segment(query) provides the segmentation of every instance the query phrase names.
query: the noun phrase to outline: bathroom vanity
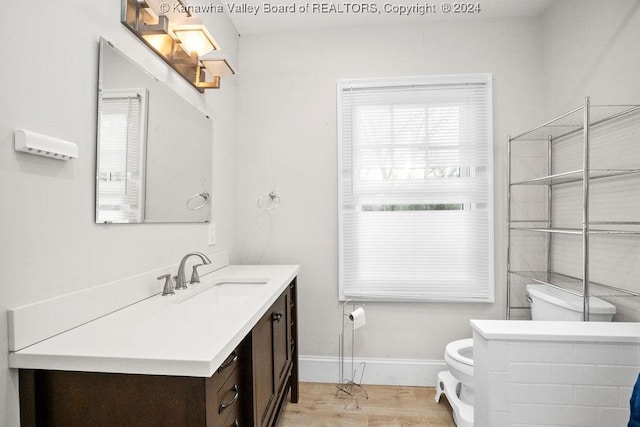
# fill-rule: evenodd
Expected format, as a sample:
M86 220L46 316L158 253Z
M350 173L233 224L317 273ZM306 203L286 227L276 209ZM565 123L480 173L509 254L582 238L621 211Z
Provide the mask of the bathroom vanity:
M204 276L200 285L170 297L154 296L10 354L10 367L19 368L21 426L118 425L153 426L274 426L288 394L292 402L298 401L297 326L296 285L297 266L229 266Z

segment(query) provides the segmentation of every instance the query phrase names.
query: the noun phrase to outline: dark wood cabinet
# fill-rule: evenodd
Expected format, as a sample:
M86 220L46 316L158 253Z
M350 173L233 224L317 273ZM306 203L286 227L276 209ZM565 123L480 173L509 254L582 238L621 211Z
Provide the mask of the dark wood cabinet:
M250 412L251 398L251 392L250 383L243 373L250 368L250 363L242 363L248 356L248 342L246 338L238 349L234 350L208 382L207 399L206 405L207 411L207 426L239 426L248 424L250 417L242 415Z
M22 426L93 426L172 426L271 427L275 425L289 389L292 403L298 402L298 390L296 300L295 278L252 330L212 376L207 378L153 375L144 375L20 369L20 417Z
M274 425L278 417L287 392L291 390L291 402L298 402L298 378L297 363L294 363L296 323L295 281L283 293L256 325L252 332L252 344L254 403L254 426L265 427Z
M222 426L237 421L239 425L248 425L251 404L251 384L242 374L250 368L249 340L245 340L229 357L226 362L213 376L207 378L153 375L143 375L43 370L20 370L21 426L90 426L94 427L109 426Z

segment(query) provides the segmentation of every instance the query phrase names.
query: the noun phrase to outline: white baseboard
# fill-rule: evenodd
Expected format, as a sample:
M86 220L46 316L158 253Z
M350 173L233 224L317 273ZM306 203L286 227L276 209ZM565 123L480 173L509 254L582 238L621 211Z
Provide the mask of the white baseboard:
M375 358L359 358L354 360L354 366L357 370L356 382L360 375L359 364L366 361L366 366L362 380L362 384L421 386L436 387L438 371L439 372L447 369L444 360L389 359ZM339 378L339 357L306 356L299 356L299 368L300 382L337 383ZM345 363L345 372L349 373L351 369L351 358L346 358Z

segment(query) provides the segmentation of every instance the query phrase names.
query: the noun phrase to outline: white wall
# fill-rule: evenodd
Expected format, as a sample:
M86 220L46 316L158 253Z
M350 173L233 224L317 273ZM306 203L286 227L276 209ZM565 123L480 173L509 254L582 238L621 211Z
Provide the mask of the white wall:
M214 119L213 215L217 224L218 249L232 249L232 260L236 259L235 180L237 124L236 85L233 79L222 81L222 89L200 95L152 53L120 23L120 1L92 2L70 0L57 4L29 1L4 3L0 19L1 36L5 40L0 78L0 256L0 426L18 426L18 375L7 368L7 337L6 308L25 304L175 263L189 250L207 250L207 226L202 224L184 224L94 225L95 152L97 104L98 40L101 35ZM17 153L13 151L13 129L20 127L76 142L80 148L80 159L65 162ZM225 15L202 16L217 40L237 64L238 35Z
M592 104L640 104L640 0L617 0L608 2L576 0L555 1L541 17L545 74L546 109L549 119L581 104L584 96L590 96ZM640 240L635 237L608 237L596 236L591 238L591 276L593 280L640 292L640 284L637 279L640 269L637 261L640 254ZM610 168L620 167L637 168L640 163L640 115L636 113L634 118L615 122L593 132L591 167ZM594 183L591 189L591 220L609 219L638 221L640 215L640 198L637 189L640 184L640 177L630 177L625 179L607 180ZM555 269L570 274L581 274L580 238L559 237L554 239ZM567 221L572 214L581 224L581 199L580 188L558 187L555 213L560 221ZM640 298L606 298L617 306L618 313L613 320L621 321L640 321ZM570 159L571 146L564 142L557 151L557 167L573 163L567 170L580 168L580 145L574 143L574 163Z
M550 116L559 114L570 108L580 105L584 96L592 96L592 103L607 104L623 103L637 104L640 96L640 79L638 75L640 68L640 0L616 0L604 2L595 0L560 0L554 2L541 18L545 72L545 83L547 106Z
M361 330L358 357L441 361L445 345L452 340L471 336L469 318L500 318L504 316L505 260L505 164L507 135L542 120L542 68L540 62L542 45L538 20L532 19L472 20L397 26L370 27L242 36L240 45L242 73L239 95L239 150L238 154L239 246L241 261L248 263L298 263L303 266L299 278L300 354L308 356L336 356L341 310L338 300L337 267L336 90L336 79L437 74L493 73L494 93L494 116L496 304L397 303L367 303L367 325ZM282 200L280 208L262 214L256 206L256 199L272 189L274 179Z

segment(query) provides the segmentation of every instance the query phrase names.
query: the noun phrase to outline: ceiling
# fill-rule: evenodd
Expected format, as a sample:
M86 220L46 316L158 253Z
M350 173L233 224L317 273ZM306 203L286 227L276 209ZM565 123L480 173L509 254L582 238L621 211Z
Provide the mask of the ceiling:
M553 0L482 0L470 4L479 4L481 11L473 13L443 13L444 4L453 6L456 2L439 0L428 2L405 0L367 0L359 2L332 0L242 0L232 1L226 0L224 6L230 18L240 35L244 35L314 29L320 29L374 25L405 24L446 20L522 17L538 16L547 9ZM265 4L276 6L288 6L287 10L265 10ZM414 7L414 11L407 10L408 14L398 14L399 6ZM361 5L373 5L378 12L367 13ZM310 5L306 13L300 9L306 5ZM423 8L426 12L420 13L416 6ZM239 9L229 10L236 5ZM314 4L318 6L313 10Z

